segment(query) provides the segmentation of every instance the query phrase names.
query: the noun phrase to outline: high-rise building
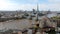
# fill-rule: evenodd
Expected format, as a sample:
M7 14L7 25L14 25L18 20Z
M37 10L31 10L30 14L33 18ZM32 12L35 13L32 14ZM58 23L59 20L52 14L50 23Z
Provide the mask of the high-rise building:
M38 14L39 10L38 3L37 5L37 22L38 20Z
M37 12L39 12L39 7L37 2Z

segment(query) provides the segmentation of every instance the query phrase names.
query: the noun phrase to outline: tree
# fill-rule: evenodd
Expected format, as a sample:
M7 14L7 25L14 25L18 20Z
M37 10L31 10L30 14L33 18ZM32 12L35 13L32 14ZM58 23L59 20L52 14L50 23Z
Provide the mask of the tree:
M39 13L38 14L39 16L43 16L45 14Z
M35 9L33 9L33 13L36 14Z
M29 16L29 14L27 13L23 14L26 16Z
M32 17L30 16L29 20L32 20Z
M0 18L2 16L4 16L0 14Z

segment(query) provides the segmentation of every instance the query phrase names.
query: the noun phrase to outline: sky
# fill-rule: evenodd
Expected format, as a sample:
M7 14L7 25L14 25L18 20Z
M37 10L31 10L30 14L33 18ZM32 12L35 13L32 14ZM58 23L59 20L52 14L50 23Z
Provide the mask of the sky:
M39 10L43 11L41 10L43 10L47 11L46 10L56 11L60 11L60 0L0 0L0 10L28 10L37 9L37 4L38 2Z

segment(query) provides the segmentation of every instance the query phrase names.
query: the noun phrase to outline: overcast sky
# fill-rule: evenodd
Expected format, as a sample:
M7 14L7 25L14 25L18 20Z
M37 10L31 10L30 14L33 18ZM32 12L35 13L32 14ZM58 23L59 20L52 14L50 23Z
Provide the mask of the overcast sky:
M39 10L49 10L56 11L54 10L59 11L60 11L60 0L0 0L0 10L32 10L34 8L35 10L37 6L37 2L39 6Z

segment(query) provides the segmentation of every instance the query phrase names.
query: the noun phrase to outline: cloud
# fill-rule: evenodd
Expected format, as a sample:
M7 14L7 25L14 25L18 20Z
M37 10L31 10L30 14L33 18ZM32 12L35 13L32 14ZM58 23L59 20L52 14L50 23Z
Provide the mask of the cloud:
M39 1L37 0L28 0L26 1L37 3Z
M31 9L36 8L36 6L32 4L22 4L18 5L11 5L7 6L8 7L4 9L13 10L33 10Z
M0 0L0 10L11 10L12 8L12 11L15 5L14 3L10 3L6 0Z
M37 5L33 4L19 4L21 5L17 4L19 5L13 4L9 5L8 5L2 8L1 10L4 10L2 9L7 10L31 10L34 9L32 8L37 9ZM39 4L39 9L42 10L49 10L49 9L54 11L57 10L57 11L60 10L60 6L59 8L60 4L47 4L49 5L45 4Z
M29 3L23 4L11 3L7 0L0 0L0 10L30 10L34 9L32 8L37 9L37 4L31 4ZM59 11L60 9L60 3L58 3L60 0L48 0L50 3L45 4L47 3L39 3L39 10L49 10L50 8L51 11L55 11L55 10ZM27 0L27 1L32 2L35 1L33 2L38 2L38 0ZM8 1L8 2L7 3L7 1ZM56 1L57 1L57 2L56 3ZM51 4L51 2L52 2L52 3Z
M56 2L60 1L60 0L47 0L50 1Z
M60 4L40 4L40 8L39 6L40 10L48 10L55 11L59 11L60 10L60 6L59 8Z
M49 7L46 7L50 9L51 10L55 10L53 11L57 10L55 11L60 11L60 0L48 0L49 3L46 5Z
M0 10L32 10L30 9L37 7L35 5L31 4L27 3L29 4L21 4L11 3L11 1L9 0L0 0ZM27 0L25 1L33 2L37 2L39 0Z
M60 0L48 0L48 2L56 3L60 3Z

